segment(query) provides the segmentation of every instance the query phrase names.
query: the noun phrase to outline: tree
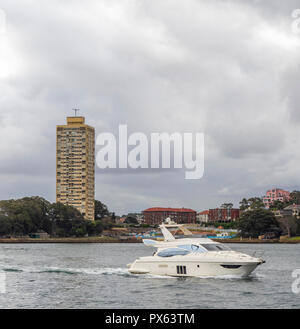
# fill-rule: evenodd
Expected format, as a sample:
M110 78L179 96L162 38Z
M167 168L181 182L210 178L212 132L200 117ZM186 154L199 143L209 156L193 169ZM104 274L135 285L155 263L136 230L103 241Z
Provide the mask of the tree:
M241 211L248 209L250 205L249 204L248 200L245 198L243 198L242 201L239 202L240 206L240 210L243 210Z
M50 223L48 215L48 211L51 204L43 198L36 196L31 197L25 197L20 199L14 200L6 200L0 201L0 206L2 215L4 215L6 219L0 219L3 223L2 228L5 222L9 221L10 225L6 225L8 231L4 234L9 234L26 235L30 233L35 232L39 229L43 229L49 233Z
M97 235L101 233L105 224L97 220L93 222L84 219L83 215L74 207L60 203L51 203L40 197L35 196L33 197L26 197L15 200L6 200L0 201L0 235L15 235L13 236L27 235L42 230L54 236L66 237L71 236ZM109 214L107 207L98 201L97 205L101 208L101 216L105 216ZM110 223L106 224L111 226L114 224Z
M95 221L94 224L95 225L94 234L98 235L102 232L104 228L103 229L103 225L101 221Z
M262 235L267 232L273 232L277 235L279 235L281 231L279 227L279 224L276 219L274 215L270 210L262 209L255 209L251 211L247 211L242 214L238 223L238 228L241 232L241 236L246 237L252 237L256 238L260 235Z
M300 191L298 191L294 190L294 191L290 193L290 204L296 204L300 205Z
M53 203L50 207L49 212L49 216L51 221L62 220L75 220L77 219L82 220L84 219L82 215L79 211L79 210L74 207L69 205L65 205L61 203Z
M285 216L280 218L279 217L278 221L282 230L283 230L284 234L288 235L288 237L294 236L300 233L299 231L300 225L299 226L300 221L293 216Z
M233 203L223 203L221 206L222 209L232 209L233 205Z
M250 207L250 209L263 209L265 207L263 202L261 198L257 197L253 197L249 199L248 199Z
M2 215L0 215L0 236L3 235L7 235L11 234L12 230L12 224L10 220L6 216Z
M98 235L103 231L103 225L101 221L99 220L95 221L86 221L86 229L87 233L89 236Z
M110 213L109 212L107 206L100 201L99 200L95 200L95 220L98 220L103 218L107 216L109 216Z
M129 224L138 224L137 218L133 216L127 216L124 222L124 223Z
M261 198L257 197L253 197L248 199L245 198L244 197L240 203L240 210L244 210L251 209L251 210L256 209L262 209L264 208L264 204Z
M60 203L53 203L50 207L49 212L49 216L51 223L51 234L54 235L65 236L69 236L76 235L73 227L76 226L82 226L84 219L81 213L75 208L71 206ZM77 223L81 223L80 225Z
M279 200L276 200L270 205L269 209L274 210L281 210L285 208L288 204L285 202L283 202Z

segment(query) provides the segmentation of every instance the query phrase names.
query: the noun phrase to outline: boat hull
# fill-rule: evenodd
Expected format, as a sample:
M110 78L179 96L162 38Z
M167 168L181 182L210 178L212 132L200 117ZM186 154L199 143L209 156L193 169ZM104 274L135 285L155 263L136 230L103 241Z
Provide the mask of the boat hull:
M129 272L133 274L148 274L169 276L184 277L205 277L228 276L246 277L247 276L256 269L256 267L262 262L245 262L241 263L233 262L223 262L219 263L207 262L197 262L197 263L185 261L172 261L154 262L140 261L138 260L129 266Z

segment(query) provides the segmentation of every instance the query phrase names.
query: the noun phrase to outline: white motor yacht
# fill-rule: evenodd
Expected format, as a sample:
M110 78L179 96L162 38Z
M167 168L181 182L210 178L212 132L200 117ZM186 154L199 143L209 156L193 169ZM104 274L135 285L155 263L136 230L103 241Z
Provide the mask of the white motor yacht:
M247 276L259 265L265 262L264 260L242 253L234 251L225 245L207 238L199 238L193 237L191 232L182 225L173 223L169 219L169 224L161 224L160 228L164 237L164 241L158 241L147 239L142 240L145 245L157 248L156 252L151 256L140 257L131 264L127 265L130 273L139 274L148 274L170 276L191 277L237 276L242 277ZM172 233L167 229L174 226L184 232L184 238L176 239Z

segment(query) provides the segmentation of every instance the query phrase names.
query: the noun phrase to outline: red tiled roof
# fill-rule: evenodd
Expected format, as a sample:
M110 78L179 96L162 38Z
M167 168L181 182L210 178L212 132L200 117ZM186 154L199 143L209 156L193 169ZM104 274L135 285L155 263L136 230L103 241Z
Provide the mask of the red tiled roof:
M188 208L170 208L156 207L152 207L154 208L149 208L143 211L146 212L159 212L163 211L168 212L195 212L196 214L196 211Z
M204 210L206 211L199 212L199 215L204 215L209 214L209 210Z

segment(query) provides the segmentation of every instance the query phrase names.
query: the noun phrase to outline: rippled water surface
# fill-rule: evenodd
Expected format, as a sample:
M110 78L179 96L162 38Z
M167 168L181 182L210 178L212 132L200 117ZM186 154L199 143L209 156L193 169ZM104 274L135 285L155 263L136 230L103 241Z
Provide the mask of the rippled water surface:
M292 275L293 270L300 269L300 244L236 244L228 245L233 249L251 254L255 251L262 252L266 263L258 267L249 278L183 278L157 277L149 275L134 275L128 273L126 265L140 256L152 254L153 249L140 244L0 244L0 272L2 278L4 272L6 293L0 292L0 308L300 308L300 294L292 293L292 284L295 279Z

